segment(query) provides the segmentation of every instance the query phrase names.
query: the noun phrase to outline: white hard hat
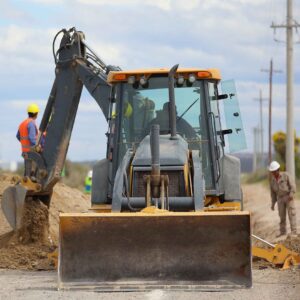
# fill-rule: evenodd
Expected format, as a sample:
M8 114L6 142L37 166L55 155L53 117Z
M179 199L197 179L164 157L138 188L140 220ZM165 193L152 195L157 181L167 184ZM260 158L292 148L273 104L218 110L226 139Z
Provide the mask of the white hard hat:
M88 177L92 178L93 172L91 169L88 173Z
M276 161L272 161L269 166L269 171L272 172L278 170L279 170L280 166L280 164Z

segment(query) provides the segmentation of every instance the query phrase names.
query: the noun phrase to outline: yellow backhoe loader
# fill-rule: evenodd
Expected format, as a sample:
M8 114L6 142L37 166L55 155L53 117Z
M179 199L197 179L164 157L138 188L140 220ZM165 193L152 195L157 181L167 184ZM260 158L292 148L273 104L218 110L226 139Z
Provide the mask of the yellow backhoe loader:
M224 152L226 134L232 151L237 150L244 141L244 134L233 81L222 81L218 69L180 68L176 65L171 68L145 69L126 71L114 66L107 66L86 42L83 33L73 28L62 30L55 36L53 52L56 65L54 82L39 130L38 146L28 153L28 159L32 161L32 169L19 184L6 190L3 196L2 208L10 224L17 230L22 222L22 207L27 199L38 199L49 206L53 187L59 179L64 163L83 85L99 105L108 123L106 158L98 162L93 169L91 209L88 213L65 213L60 215L58 276L59 288L97 288L101 290L135 290L161 288L195 289L223 287L250 287L252 283L251 268L251 246L250 213L242 210L242 198L240 182L240 163L238 159ZM224 102L223 112L227 123L227 129L221 129L221 114L220 102ZM59 49L55 50L56 38L62 34Z

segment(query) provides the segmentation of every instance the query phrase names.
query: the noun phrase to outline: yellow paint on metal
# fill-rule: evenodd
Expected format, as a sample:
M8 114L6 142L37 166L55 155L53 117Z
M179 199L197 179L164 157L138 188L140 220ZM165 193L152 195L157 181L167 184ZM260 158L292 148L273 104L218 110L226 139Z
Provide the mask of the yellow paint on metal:
M104 217L121 217L119 218L126 217L145 217L149 216L153 217L153 213L149 214L144 212L121 212L101 213L89 212L87 213L60 213L60 218L69 217L76 218L76 217L80 218L99 217L103 218ZM221 216L225 215L226 216L248 216L251 214L247 211L211 211L209 212L205 211L201 211L179 212L168 211L164 214L167 216L175 216L173 217L182 216ZM160 214L157 214L158 217L160 217Z
M26 176L21 179L21 185L29 191L40 192L41 190L41 185L38 183L33 182L30 178Z
M110 204L92 204L91 208L89 210L90 212L101 213L110 213L112 210L112 205Z
M138 80L141 76L145 76L148 77L154 74L166 74L171 70L168 68L156 68L158 69L152 68L154 69L145 69L131 70L113 71L109 72L107 80L108 83L120 82L121 81L126 81L128 77L133 75L137 77ZM221 79L221 75L219 69L213 69L215 68L210 69L188 68L180 68L177 70L177 74L187 75L190 73L207 72L211 74L211 76L207 77L207 78L219 80ZM124 76L119 76L121 75L126 75Z
M188 163L187 162L184 166L184 175L185 191L187 196L191 196L191 192L190 188L191 186L191 182L189 182L189 172L190 172Z
M206 211L239 211L241 210L241 206L240 202L228 202L220 203L219 199L216 197L212 197L214 198L210 198L207 202L205 202L206 207L203 209Z
M300 265L300 254L297 253L288 249L284 246L281 244L277 244L276 243L275 248L269 249L265 249L258 247L252 247L252 255L256 257L262 258L273 264L277 265L281 265L284 267L281 269L288 269L290 266L295 265Z

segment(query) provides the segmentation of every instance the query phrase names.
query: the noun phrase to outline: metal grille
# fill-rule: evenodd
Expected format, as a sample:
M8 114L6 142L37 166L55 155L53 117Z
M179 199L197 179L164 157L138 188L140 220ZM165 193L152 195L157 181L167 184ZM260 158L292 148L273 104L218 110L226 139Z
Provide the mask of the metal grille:
M185 196L185 191L184 180L183 171L179 170L181 171L161 171L161 175L168 175L169 177L169 196L172 197L176 197ZM133 175L133 187L132 196L135 197L145 197L145 188L143 178L144 175L150 175L151 171L135 171Z

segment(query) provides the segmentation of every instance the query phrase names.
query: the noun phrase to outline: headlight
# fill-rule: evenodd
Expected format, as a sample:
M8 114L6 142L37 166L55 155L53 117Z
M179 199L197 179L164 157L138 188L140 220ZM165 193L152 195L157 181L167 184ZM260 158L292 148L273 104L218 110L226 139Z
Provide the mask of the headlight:
M196 77L195 74L189 74L188 79L188 80L190 83L194 83L196 81Z
M177 80L177 84L179 85L183 85L184 81L184 77L182 76L178 76Z
M144 86L147 84L147 78L144 76L143 75L140 79L140 83L143 87Z

